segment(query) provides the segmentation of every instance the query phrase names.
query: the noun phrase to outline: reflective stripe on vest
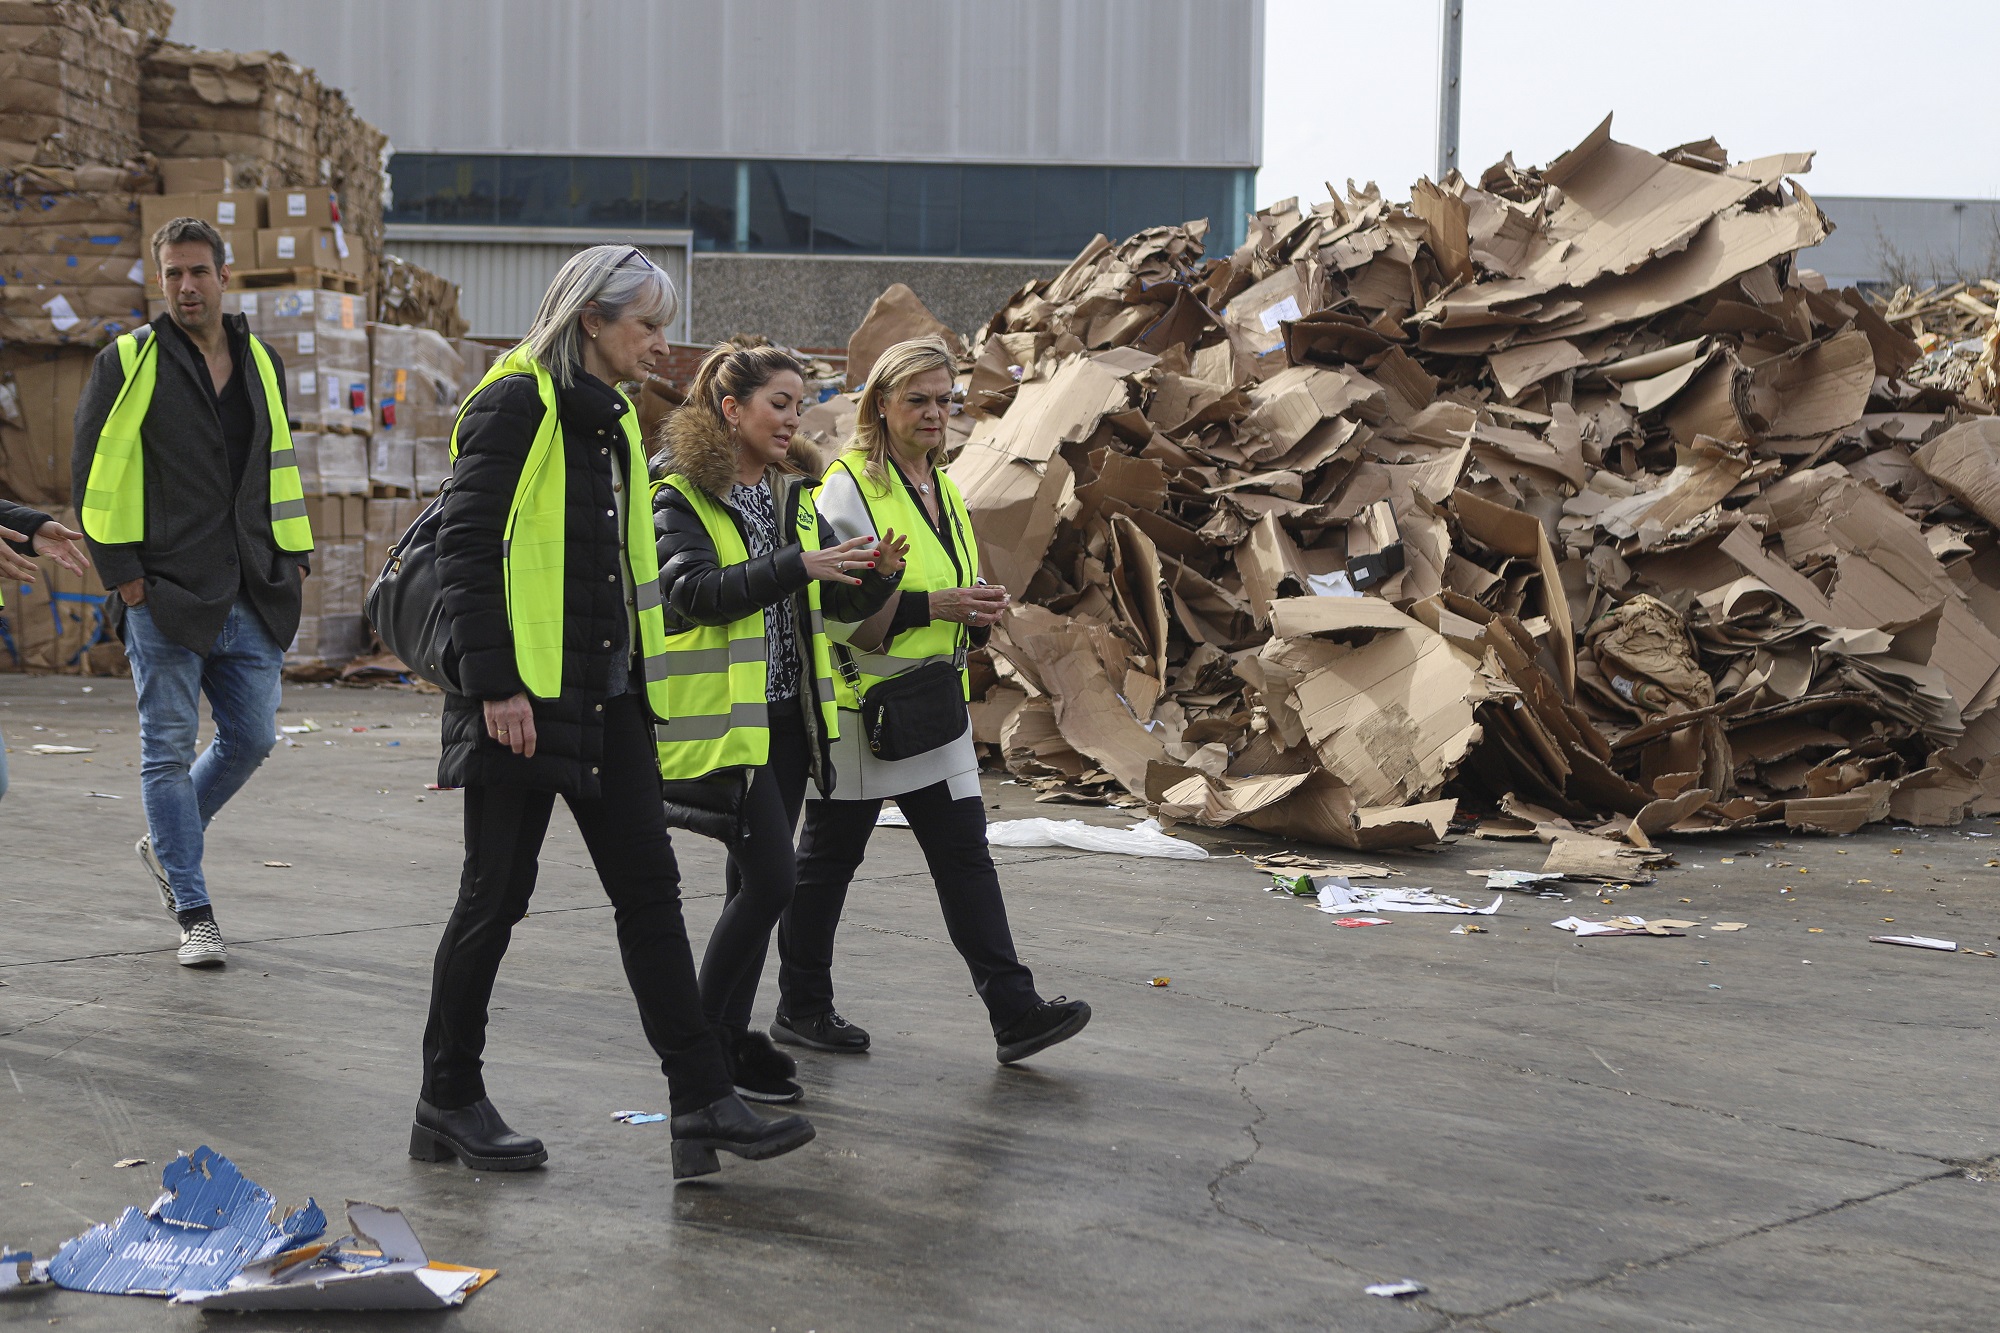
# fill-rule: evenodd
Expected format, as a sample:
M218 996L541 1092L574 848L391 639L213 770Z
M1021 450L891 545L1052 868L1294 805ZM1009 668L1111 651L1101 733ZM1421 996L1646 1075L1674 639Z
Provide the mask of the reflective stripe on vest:
M553 377L522 344L494 363L465 400L453 428L449 450L455 462L459 452L459 429L474 398L492 383L511 374L531 376L545 410L510 502L502 542L505 597L516 668L528 693L549 700L562 693L567 457ZM629 496L621 550L634 590L647 701L656 717L665 717L665 634L650 511L641 501L646 467L636 409L628 399L621 420L627 451L624 474Z
M954 483L942 471L936 473L941 516L950 527L958 553L947 551L927 517L893 473L882 485L868 478L865 454L849 453L837 458L828 470L845 469L854 482L869 511L875 533L893 530L906 536L911 544L899 588L906 593L921 593L971 585L977 577L977 552L970 516ZM954 662L967 642L966 626L953 622L935 621L899 633L878 652L848 651L857 678L850 680L844 669L835 679L835 696L841 708L859 710L859 697L875 684L932 662ZM962 684L969 700L969 673L961 669Z
M661 775L670 780L697 778L724 767L766 764L769 754L767 628L765 612L760 609L725 626L694 626L667 636L669 719L654 728ZM747 562L751 556L735 521L723 505L678 472L662 481L685 497L703 525L723 568ZM800 628L809 642L813 678L800 683L814 691L829 736L837 736L831 658L821 613L819 583L814 579L807 588L808 623ZM809 491L796 497L798 538L805 551L819 550L818 520Z
M101 429L80 508L80 524L91 538L106 545L138 544L145 539L145 504L143 428L158 383L158 335L149 329L143 344L137 334L121 335L115 342L125 380ZM263 392L270 432L268 498L273 539L279 550L295 553L311 552L313 544L293 443L274 366L262 342L251 335L248 348Z

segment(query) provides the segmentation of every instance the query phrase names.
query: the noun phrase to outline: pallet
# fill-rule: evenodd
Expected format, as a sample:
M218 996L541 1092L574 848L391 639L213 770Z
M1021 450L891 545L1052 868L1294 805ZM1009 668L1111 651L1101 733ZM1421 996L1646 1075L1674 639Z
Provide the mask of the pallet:
M273 288L307 288L360 296L364 289L364 279L356 274L307 266L260 269L231 269L230 285L237 290L251 290Z

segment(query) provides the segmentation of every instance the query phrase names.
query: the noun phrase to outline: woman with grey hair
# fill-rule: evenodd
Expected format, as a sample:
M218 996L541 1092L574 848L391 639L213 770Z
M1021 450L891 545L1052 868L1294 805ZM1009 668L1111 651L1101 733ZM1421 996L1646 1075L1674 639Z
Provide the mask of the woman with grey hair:
M571 257L545 294L527 340L498 361L466 399L452 435L453 470L436 537L437 574L452 645L442 666L457 688L446 694L439 784L464 789L466 849L458 897L437 952L410 1155L489 1171L539 1166L548 1156L540 1140L512 1131L488 1098L481 1072L488 1002L513 926L525 916L536 879L537 858L558 793L570 808L613 908L620 950L645 1033L669 1079L674 1177L715 1172L718 1149L755 1160L780 1155L814 1138L813 1125L797 1115L765 1119L736 1096L720 1046L706 1023L679 899L679 876L664 817L651 729L664 718L664 634L643 447L634 404L617 385L642 379L666 354L665 332L679 302L670 279L634 246L598 246Z

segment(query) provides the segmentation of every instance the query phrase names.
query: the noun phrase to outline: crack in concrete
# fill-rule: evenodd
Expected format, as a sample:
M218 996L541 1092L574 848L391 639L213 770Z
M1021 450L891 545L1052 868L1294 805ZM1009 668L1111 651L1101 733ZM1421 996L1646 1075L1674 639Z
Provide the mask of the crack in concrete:
M87 1000L73 1002L61 1009L42 1018L5 1031L0 1031L0 1037L8 1037L55 1020L75 1011L76 1009L99 1003L102 999L100 994Z
M1254 1055L1238 1064L1231 1070L1230 1081L1253 1114L1243 1131L1251 1141L1250 1152L1224 1164L1207 1185L1210 1201L1217 1213L1267 1239L1301 1246L1315 1259L1345 1271L1356 1271L1339 1259L1324 1253L1310 1242L1283 1235L1247 1214L1233 1210L1224 1200L1224 1187L1228 1181L1243 1174L1255 1161L1263 1146L1258 1128L1269 1115L1253 1098L1242 1077L1245 1071L1260 1062L1286 1040L1321 1026L1308 1020L1291 1019L1301 1025L1272 1038Z
M1963 1166L1911 1179L1868 1194L1853 1196L1792 1216L1694 1244L1648 1260L1627 1262L1617 1271L1559 1284L1481 1312L1455 1313L1426 1304L1421 1306L1446 1320L1437 1329L1484 1327L1484 1322L1570 1295L1604 1287L1636 1274L1661 1270L1678 1262L1848 1210L1871 1204L1928 1183L1967 1175L1971 1168Z

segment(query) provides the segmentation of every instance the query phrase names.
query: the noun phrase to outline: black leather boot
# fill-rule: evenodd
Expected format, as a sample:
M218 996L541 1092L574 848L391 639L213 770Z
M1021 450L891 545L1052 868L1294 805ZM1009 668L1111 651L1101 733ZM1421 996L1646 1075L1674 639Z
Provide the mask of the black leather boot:
M496 1171L524 1171L542 1165L548 1157L542 1140L512 1131L489 1100L484 1098L468 1107L445 1111L419 1099L415 1115L409 1155L419 1161L440 1162L455 1155L466 1167Z
M813 1140L816 1132L810 1121L796 1114L765 1118L749 1107L740 1097L732 1093L694 1112L674 1116L671 1121L673 1177L677 1180L718 1172L717 1150L725 1151L750 1160L763 1160L787 1153Z

